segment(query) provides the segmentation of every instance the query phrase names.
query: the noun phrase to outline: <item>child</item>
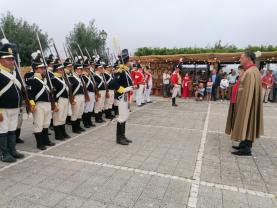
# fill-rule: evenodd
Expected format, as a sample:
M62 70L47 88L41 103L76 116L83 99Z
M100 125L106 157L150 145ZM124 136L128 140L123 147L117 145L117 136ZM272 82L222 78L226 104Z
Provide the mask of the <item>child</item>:
M210 101L211 101L212 88L213 84L211 77L210 79L209 77L207 84L207 90L206 88L207 95L207 100Z
M227 78L226 73L220 83L220 87L221 101L223 101L226 97L227 88L229 87L229 82Z
M195 93L196 101L200 101L198 100L202 101L204 97L205 91L205 89L203 83L200 83L198 88L196 92Z

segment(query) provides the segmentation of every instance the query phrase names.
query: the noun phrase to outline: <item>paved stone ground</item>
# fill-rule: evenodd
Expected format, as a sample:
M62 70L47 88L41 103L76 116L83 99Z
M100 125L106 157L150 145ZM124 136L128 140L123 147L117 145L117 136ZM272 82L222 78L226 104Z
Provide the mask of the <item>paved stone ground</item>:
M64 142L59 142L56 146L44 151L38 151L35 147L34 138L32 134L32 118L25 120L22 135L26 143L18 145L18 149L26 154L26 158L12 165L8 165L0 162L0 207L41 208L51 207L56 208L125 208L129 207L136 208L156 207L165 208L210 208L240 208L270 208L277 207L277 106L273 104L265 105L265 136L255 143L252 157L237 157L230 154L232 143L224 133L228 104L224 102L213 103L178 100L179 108L172 108L168 100L161 98L154 98L154 102L141 108L133 107L127 129L127 136L134 141L128 147L115 144L115 122L107 123L88 130L82 135L76 135L72 134L73 138Z

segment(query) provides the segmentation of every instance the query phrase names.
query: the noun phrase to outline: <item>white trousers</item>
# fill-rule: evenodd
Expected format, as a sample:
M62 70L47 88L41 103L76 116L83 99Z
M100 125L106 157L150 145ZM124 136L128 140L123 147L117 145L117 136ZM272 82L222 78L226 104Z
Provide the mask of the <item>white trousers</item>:
M20 129L23 123L23 109L22 106L19 110L18 118L17 129Z
M144 94L145 100L146 102L150 102L151 101L150 97L152 89L152 85L148 85L148 90L146 86L145 88L145 90Z
M104 105L106 97L106 92L105 90L101 90L100 92L99 90L100 98L99 97L97 102L96 100L94 112L97 113L98 113L104 110Z
M42 128L47 128L50 126L51 118L52 118L51 103L49 102L37 102L36 105L36 110L33 114L33 118L34 132L37 133L42 131L44 129Z
M3 120L4 121L0 122L0 134L8 133L10 131L15 131L17 127L18 121L19 108L16 108L12 109L3 109L2 116L3 114Z
M268 102L269 95L271 91L271 89L269 88L265 89L267 88L262 88L262 95L264 102Z
M58 112L53 112L53 125L55 126L64 125L65 123L68 112L69 100L68 98L64 98L60 97L58 101L57 106L59 110Z
M68 116L72 116L72 104L70 102L68 108L68 113L67 114Z
M77 119L81 119L82 117L82 115L84 111L85 102L85 98L83 94L79 95L76 95L75 98L75 102L77 102L73 105L72 106L72 110L71 121L76 121Z
M84 114L85 113L92 112L94 108L95 102L95 93L93 92L88 92L88 93L90 100L89 102L85 102Z
M109 90L109 98L106 98L105 101L104 108L105 110L110 109L112 108L114 101L114 91L113 90Z
M144 89L144 85L139 85L139 87L136 91L136 104L138 105L142 105L140 104L144 103L144 94L143 93Z
M172 98L173 98L177 97L179 90L179 86L174 86L172 90Z
M127 120L129 116L128 100L128 94L124 94L120 99L119 101L119 105L118 109L119 111L118 122L122 123L127 121Z
M119 106L119 100L118 99L114 99L114 101L113 105L115 106Z

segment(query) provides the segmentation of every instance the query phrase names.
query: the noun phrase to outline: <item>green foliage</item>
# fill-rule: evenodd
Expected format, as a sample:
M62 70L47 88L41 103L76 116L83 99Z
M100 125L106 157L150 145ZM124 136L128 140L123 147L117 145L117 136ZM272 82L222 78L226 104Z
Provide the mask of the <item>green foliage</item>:
M7 39L11 42L17 44L20 53L21 63L24 66L30 66L31 62L31 54L35 51L39 49L39 46L37 42L36 35L37 31L39 34L40 38L43 49L46 49L48 46L48 36L47 34L42 32L40 28L35 24L29 24L26 20L25 22L22 18L18 19L13 16L10 12L7 12L7 14L2 16L0 20L0 24L5 32ZM3 38L2 32L1 34L0 32L0 37Z
M79 44L85 56L86 55L87 56L86 51L85 53L85 48L89 51L90 55L95 55L95 50L96 50L98 54L102 57L106 56L105 51L105 41L100 39L102 38L100 36L100 32L97 28L94 23L94 20L91 20L87 26L84 23L80 22L76 24L75 25L73 29L66 38L67 45L69 45L72 50L73 54L74 55L78 54L80 55L76 42Z
M250 45L245 48L238 48L234 45L233 44L231 45L227 44L223 45L221 41L219 41L215 43L213 47L208 46L204 48L193 47L181 48L156 48L146 47L138 48L136 52L135 51L135 56L139 56L160 55L166 55L185 54L189 54L210 53L224 53L241 52L246 50L253 51L259 51L264 52L277 51L277 46L270 45L266 46L263 45L259 46L252 46Z

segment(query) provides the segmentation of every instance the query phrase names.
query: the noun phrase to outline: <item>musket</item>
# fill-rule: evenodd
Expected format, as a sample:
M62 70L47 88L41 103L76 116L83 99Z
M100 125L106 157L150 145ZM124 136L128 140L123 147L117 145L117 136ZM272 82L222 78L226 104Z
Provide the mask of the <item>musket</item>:
M17 47L17 58L18 64L15 59L14 63L15 67L15 71L18 75L19 79L18 79L21 84L22 87L21 88L22 93L26 106L26 110L28 114L31 110L31 107L30 100L28 96L28 94L26 84L24 80L21 75L20 70L21 72L20 68L21 70L20 61L20 57L19 52ZM7 39L4 31L2 27L0 27L4 38Z
M86 85L83 79L82 75L81 74L80 78L83 88L83 90L85 98L85 102L89 102L90 100L87 88L86 89ZM73 60L74 64L76 63L73 55L69 47L69 46L67 47L68 51L69 55L70 55L72 60Z
M27 113L31 112L31 108L30 99L29 100L27 89L26 84L24 80L21 75L20 70L21 72L20 60L20 56L18 51L17 54L17 58L18 62L17 64L15 60L14 62L15 66L15 70L19 77L19 82L20 82L22 86L21 90L22 90L23 97L25 102L26 108Z
M76 102L75 103L73 94L72 90L72 87L65 72L64 68L62 68L64 76L63 75L66 85L68 86L69 90L69 100L72 105L74 105ZM61 58L60 57L54 41L55 40L52 40L53 46L55 50L58 60L61 61Z
M101 96L99 93L96 82L93 76L93 72L90 71L90 76L91 76L94 87L94 91L96 96L96 101L98 101L98 100ZM87 49L86 47L85 49L87 54L90 60L92 60L92 58L90 54Z
M67 58L68 56L68 55L66 51L65 45L63 45L64 51Z
M57 110L56 104L55 101L55 97L54 90L51 79L50 78L48 70L48 66L46 62L45 57L43 53L43 52L40 40L38 33L36 33L37 40L42 54L42 58L43 62L46 67L46 77L48 84L49 82L50 91L50 95L51 109L56 112Z

